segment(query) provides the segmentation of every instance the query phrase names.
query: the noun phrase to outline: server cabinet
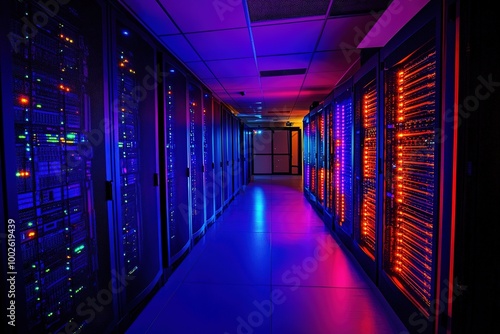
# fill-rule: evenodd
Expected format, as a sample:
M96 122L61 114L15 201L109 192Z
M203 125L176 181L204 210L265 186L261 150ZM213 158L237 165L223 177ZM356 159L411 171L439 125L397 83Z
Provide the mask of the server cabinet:
M352 240L353 226L353 146L354 124L353 107L352 84L352 78L351 78L335 89L334 95L333 128L333 139L335 143L334 152L334 174L333 178L334 186L334 225L340 236L347 236L347 241Z
M334 158L334 153L335 143L333 137L333 120L332 95L330 95L325 101L324 113L325 123L325 190L324 219L330 228L332 227L334 211L333 212L334 198L334 173L335 169Z
M233 154L232 152L233 158L233 166L232 170L233 176L233 197L237 195L240 190L242 181L241 164L240 159L241 161L240 154L241 150L240 135L240 121L236 116L232 116L232 128Z
M162 275L161 232L159 213L159 179L157 109L157 80L154 76L157 62L155 49L148 37L133 21L117 11L111 26L110 60L111 116L110 114L112 140L110 150L113 172L110 181L114 190L113 203L114 214L110 219L114 225L114 259L117 272L124 273L128 283L117 297L120 303L119 312L120 319L125 318L152 290Z
M318 134L317 123L317 117L311 114L310 116L309 143L309 154L310 176L310 199L316 202L317 184L317 138Z
M435 301L440 298L437 286L441 279L438 268L440 240L437 233L450 223L442 219L450 210L449 203L440 200L440 195L448 193L448 188L441 182L448 173L443 167L448 166L453 154L446 148L446 142L440 135L442 122L441 113L440 73L442 69L439 14L441 10L431 3L412 24L384 49L381 55L384 66L384 149L385 161L383 246L381 264L381 288L391 298L398 298L399 305L407 305L399 309L403 319L410 318L410 328L422 332L432 332L437 320ZM441 235L443 241L450 236Z
M231 112L227 108L223 106L222 111L222 137L223 159L224 162L222 188L223 186L223 205L226 206L230 203L231 199L232 199L233 187L232 158L233 150L232 131Z
M309 197L310 191L310 177L311 173L310 168L310 126L311 128L310 122L310 118L309 114L304 117L303 122L303 127L304 131L303 138L303 159L304 171L303 182L304 192L307 198Z
M252 139L252 132L249 126L243 123L242 122L241 127L241 136L243 145L242 156L242 162L243 184L244 186L249 184L251 181L251 175L252 153L252 145L251 147Z
M318 111L317 117L318 127L317 156L317 164L318 168L317 177L317 184L318 184L316 197L318 207L323 211L325 203L325 195L326 159L326 148L325 115L325 111L323 107Z
M206 221L207 223L211 223L215 221L215 166L214 152L213 150L214 146L213 107L213 98L211 93L205 90L203 97L203 130L204 154L205 188L205 199Z
M214 172L214 178L215 211L217 216L221 213L224 201L223 199L224 193L223 185L224 183L223 172L225 163L223 159L222 140L222 111L220 102L215 100L214 103L214 115L213 119L214 125L214 163L215 167Z
M193 239L197 239L200 235L204 233L206 225L205 212L204 177L203 130L202 96L200 88L193 83L189 83L188 86L189 111L188 115L189 137L189 153L190 161L189 165L190 177L190 208L189 215L191 219L192 233Z
M98 314L88 309L87 298L95 297L101 289L105 290L110 279L109 246L107 221L95 216L95 201L101 199L99 192L105 193L105 169L98 171L93 158L99 159L103 141L102 111L103 107L102 81L103 73L101 35L86 28L89 21L99 27L102 23L102 7L90 1L85 8L76 4L47 8L33 1L20 2L8 1L2 5L1 79L0 83L2 111L0 119L2 156L2 217L5 224L1 229L15 238L2 239L2 267L11 282L15 280L15 292L11 288L2 300L8 315L4 324L5 331L24 333L45 333L53 331L80 330L89 332L99 327L105 328L114 321L111 302L101 303L102 311ZM99 206L100 213L106 215L106 207ZM11 319L13 304L15 316ZM49 15L57 10L58 15Z
M360 68L353 78L354 94L354 207L353 227L355 246L353 251L372 278L376 278L376 259L378 252L378 237L380 233L381 223L379 200L380 196L379 175L379 165L382 156L379 147L382 143L379 128L381 124L379 109L379 87L378 72L379 55L376 54Z
M161 182L163 197L163 237L164 242L163 246L167 248L164 263L165 268L171 267L176 264L180 257L186 253L191 243L191 227L189 213L188 172L188 135L187 130L188 126L187 113L187 80L184 74L177 68L169 63L166 55L162 54L162 73L168 73L162 81L160 101L160 113L161 125L160 139L163 147L160 151L162 157L162 178Z

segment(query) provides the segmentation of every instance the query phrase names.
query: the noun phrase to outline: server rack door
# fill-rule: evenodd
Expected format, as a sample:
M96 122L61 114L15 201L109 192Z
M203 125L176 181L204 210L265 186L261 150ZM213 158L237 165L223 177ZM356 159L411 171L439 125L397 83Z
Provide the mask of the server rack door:
M218 101L214 101L214 119L213 117L214 125L214 180L215 210L216 214L219 214L222 208L223 204L223 170L224 164L222 146L222 119L221 106Z
M111 53L113 66L110 70L112 74L111 85L113 89L112 113L111 117L114 121L112 150L115 166L115 195L114 199L116 226L115 234L117 245L117 271L123 274L128 283L123 290L123 318L150 292L161 276L162 270L160 243L161 233L159 214L158 161L157 107L156 84L151 72L156 73L156 51L146 40L146 35L131 21L117 17L112 30L113 39Z
M317 198L319 206L324 209L325 205L325 198L326 160L326 156L325 152L326 146L325 147L326 137L326 133L325 110L323 107L318 114L318 149L318 187Z
M326 180L325 193L325 212L331 221L333 214L334 192L334 172L335 168L334 161L334 152L335 144L333 136L333 113L332 104L328 104L325 108L325 131L326 139L325 137L326 155L325 159L326 161L325 167L326 173L325 182Z
M187 84L185 75L176 68L164 61L164 68L169 75L165 78L163 92L165 101L163 111L164 125L165 165L163 169L165 176L163 180L166 193L166 206L164 214L166 218L166 239L168 250L168 261L167 266L173 266L176 262L188 249L191 243L191 233L189 213L189 207L188 178L187 174L188 168L187 123L186 115L187 107L186 94Z
M233 196L235 196L239 191L241 187L241 179L242 177L240 165L240 154L241 150L240 145L240 122L238 118L234 116L232 118L232 126L233 136L232 134L233 142L233 166L232 170L233 176Z
M303 179L304 187L305 194L308 195L310 188L310 131L310 120L308 114L303 120L304 135L303 144L304 142L303 149L303 155L304 175Z
M354 178L355 182L354 191L355 202L354 211L354 235L356 242L368 257L375 261L377 240L376 236L377 226L377 196L378 170L377 166L379 153L377 147L379 140L378 131L378 107L377 82L376 77L377 73L375 67L371 71L357 81L354 86L355 101L354 105L355 125L354 150Z
M206 219L207 222L211 222L214 220L215 204L214 192L215 188L214 181L215 181L214 176L215 167L213 147L214 147L213 122L213 99L211 93L205 92L203 96L203 121L204 159L205 183Z
M335 97L334 112L334 122L335 160L335 171L334 175L335 193L335 224L341 229L339 230L350 238L353 232L353 168L353 131L354 131L351 82L350 80L340 87Z
M310 173L310 193L314 201L316 200L317 186L317 125L316 116L312 115L310 119L309 153Z
M439 110L438 80L439 58L437 47L436 34L437 24L432 20L402 45L385 57L386 68L384 72L385 98L385 148L385 190L382 269L407 300L417 309L423 319L435 321L431 310L437 276L436 269L436 257L439 208L438 209L439 187L439 140L437 130L440 123Z
M228 204L231 200L233 184L232 179L233 179L232 166L232 148L233 144L232 137L231 115L230 111L223 107L222 120L223 124L222 129L222 140L224 159L224 167L223 176L224 206Z
M15 321L8 327L16 332L27 333L43 333L69 330L74 331L91 332L98 328L105 328L114 320L112 301L103 306L99 314L88 312L86 300L95 296L100 289L106 289L110 279L109 244L106 221L98 217L100 226L96 226L94 203L100 192L104 193L106 164L98 170L93 159L100 160L104 140L103 115L98 112L91 114L91 106L103 109L102 83L103 79L101 32L87 30L89 22L98 27L102 25L102 8L90 0L86 7L73 4L58 7L58 16L45 15L44 8L34 1L3 3L1 33L9 39L3 39L0 50L1 64L2 114L0 119L2 128L2 182L4 193L6 233L14 230L16 255L1 260L8 268L9 279L14 278L16 286L15 296L9 293L2 300L10 306L15 302ZM45 18L35 27L30 20L35 16ZM106 205L100 213L106 218ZM104 269L98 273L98 266Z
M193 238L197 238L200 234L204 233L206 225L205 214L205 200L203 184L204 183L203 152L203 125L202 94L200 88L193 83L189 83L188 87L189 99L189 145L190 167L190 187L191 207L190 214L192 222L192 228Z

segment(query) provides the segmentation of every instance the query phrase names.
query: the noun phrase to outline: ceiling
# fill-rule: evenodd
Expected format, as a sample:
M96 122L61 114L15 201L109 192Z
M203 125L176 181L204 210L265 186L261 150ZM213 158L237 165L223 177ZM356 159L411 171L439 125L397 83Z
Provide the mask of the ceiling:
M387 0L187 0L180 1L163 0L119 0L158 40L222 101L247 122L300 121L307 114L312 103L323 100L342 79L358 68L360 51L357 47L391 1Z

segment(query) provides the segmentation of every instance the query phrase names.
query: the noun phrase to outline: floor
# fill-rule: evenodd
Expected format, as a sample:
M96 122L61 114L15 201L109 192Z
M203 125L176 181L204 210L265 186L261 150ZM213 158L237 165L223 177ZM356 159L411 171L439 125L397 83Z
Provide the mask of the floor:
M157 293L129 329L126 334L146 333L189 334L249 334L266 333L289 334L356 334L407 333L406 329L351 255L334 240L302 193L301 178L286 176L257 177L236 198L175 271L164 287Z

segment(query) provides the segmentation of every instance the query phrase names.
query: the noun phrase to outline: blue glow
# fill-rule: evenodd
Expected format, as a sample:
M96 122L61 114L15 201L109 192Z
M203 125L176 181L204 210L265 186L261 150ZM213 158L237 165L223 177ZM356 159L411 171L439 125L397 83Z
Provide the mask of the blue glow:
M128 36L129 34L129 32L127 30L123 30L122 33L124 36Z
M175 73L175 70L174 69L170 69L169 73L170 72L171 73Z
M254 202L255 214L255 218L254 220L255 226L259 228L254 230L258 231L262 231L264 230L265 222L265 200L263 191L260 187L255 190Z

